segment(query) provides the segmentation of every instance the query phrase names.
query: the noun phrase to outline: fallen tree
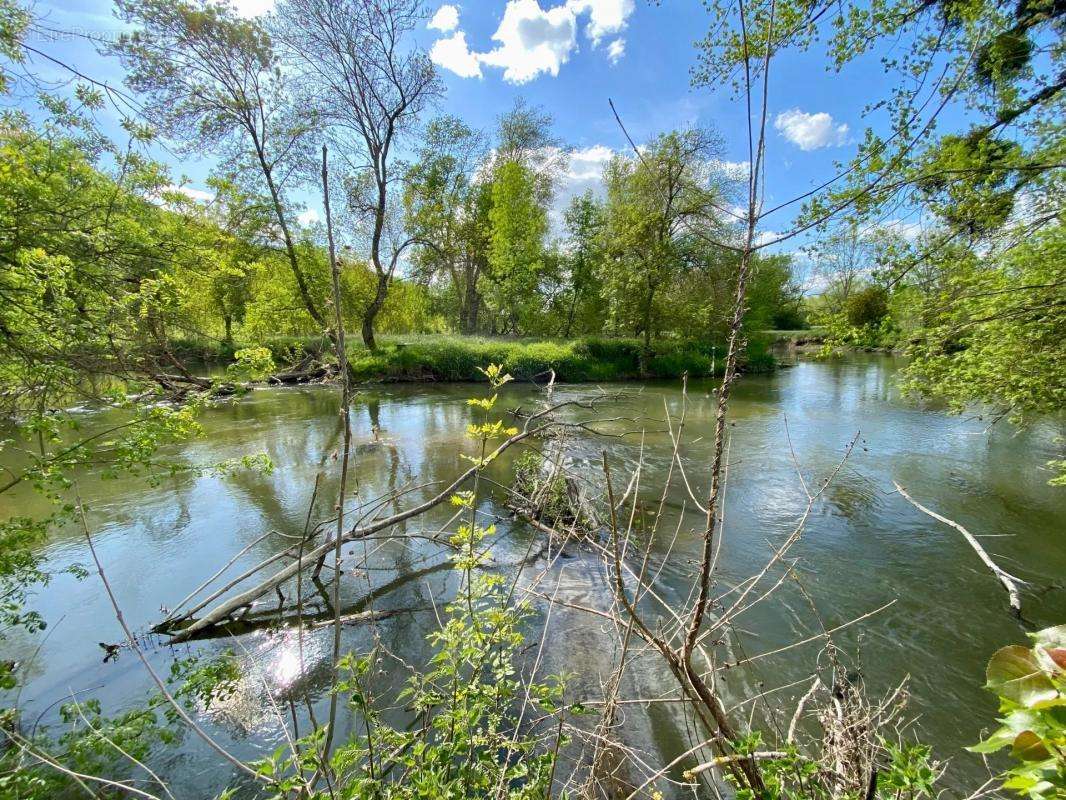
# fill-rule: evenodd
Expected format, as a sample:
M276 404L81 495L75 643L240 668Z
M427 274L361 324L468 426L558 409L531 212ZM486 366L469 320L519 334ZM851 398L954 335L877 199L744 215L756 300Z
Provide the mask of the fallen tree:
M314 568L327 553L338 546L336 539L330 539L308 549L304 540L259 562L182 614L173 614L154 627L154 631L173 635L172 642L177 643L202 635L204 631L224 623L248 608L260 598L272 592L306 568ZM527 416L522 429L513 434L432 497L399 513L353 526L340 536L340 545L363 539L417 517L446 502L489 463L514 445L558 428L577 426L587 430L588 423L565 422L554 417L555 413L566 407L593 408L608 395L602 394L590 400L568 400ZM219 602L200 617L197 613L273 564L284 559L291 559L289 563L252 586ZM221 574L221 570L197 590L202 591Z

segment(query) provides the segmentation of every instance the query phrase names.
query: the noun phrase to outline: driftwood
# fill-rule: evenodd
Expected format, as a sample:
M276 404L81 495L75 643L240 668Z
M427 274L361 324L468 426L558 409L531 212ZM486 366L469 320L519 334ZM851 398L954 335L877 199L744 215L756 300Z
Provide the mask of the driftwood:
M962 525L927 508L911 498L900 484L894 481L894 485L899 494L916 508L927 515L953 528L962 534L983 562L1003 586L1007 593L1010 607L1015 617L1022 620L1020 594L1018 583L1025 583L1004 570L995 563L975 537Z
M322 363L314 355L308 355L284 372L279 372L267 378L267 383L289 385L305 383L315 381L332 379L340 373L336 364Z

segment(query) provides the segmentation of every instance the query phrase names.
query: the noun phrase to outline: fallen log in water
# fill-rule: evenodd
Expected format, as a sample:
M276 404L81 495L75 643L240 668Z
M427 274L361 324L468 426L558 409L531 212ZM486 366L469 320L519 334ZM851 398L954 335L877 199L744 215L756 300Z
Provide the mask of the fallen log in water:
M185 641L195 637L211 627L222 624L266 594L273 592L305 568L314 566L339 544L335 537L310 549L302 550L299 545L279 554L275 554L247 570L241 576L214 593L211 600L201 602L180 616L168 618L154 628L155 632L173 634L173 643ZM340 537L340 545L360 540L421 515L450 499L452 495L507 449L527 439L568 424L581 424L557 422L551 417L552 413L568 406L591 409L601 400L609 397L604 395L587 400L567 400L526 417L523 429L510 436L485 457L483 463L476 463L457 477L440 492L427 500L405 511L352 528ZM237 588L248 577L283 557L292 557L291 562L257 584L219 603L200 618L192 616L227 590Z

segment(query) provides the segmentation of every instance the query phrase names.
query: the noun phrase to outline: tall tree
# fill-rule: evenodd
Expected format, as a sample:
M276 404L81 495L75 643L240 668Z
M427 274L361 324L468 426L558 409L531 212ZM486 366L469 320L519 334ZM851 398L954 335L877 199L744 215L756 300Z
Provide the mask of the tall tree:
M443 275L450 283L458 301L458 319L460 332L471 333L476 331L481 299L478 282L487 265L487 216L489 195L476 177L486 155L485 138L455 117L440 117L427 127L417 161L408 171L405 181L404 202L407 229L419 245L414 261L417 270L426 281Z
M286 192L287 184L303 160L312 158L302 147L316 120L303 109L297 109L290 80L281 68L269 34L257 20L241 19L229 5L205 0L116 0L117 15L135 29L122 35L109 49L127 66L127 84L146 98L145 110L151 122L182 143L189 152L221 151L224 161L240 176L256 175L267 192L280 239L307 315L323 330L332 329L321 309L322 299L315 297L305 268L300 259Z
M537 181L531 170L516 161L507 161L497 168L492 185L492 205L489 215L491 230L489 257L491 276L488 282L491 302L498 316L503 319L503 332L518 333L523 314L536 302L538 285L543 266L544 242L548 227L546 209L537 196Z
M363 312L362 337L367 348L376 348L374 325L403 252L415 240L400 236L393 185L403 172L393 175L392 163L399 138L409 133L420 114L442 91L429 56L412 45L409 34L425 19L421 0L286 0L278 9L277 35L285 42L292 60L299 65L313 90L324 121L331 126L354 171L347 181L349 206L359 222L368 221L367 255L376 275L375 293Z
M719 210L728 184L715 162L721 156L719 140L710 131L695 129L661 135L633 158L619 154L609 163L605 173L607 197L603 235L608 257L603 266L605 290L617 313L643 337L645 361L650 354L652 338L660 323L655 310L659 294L682 270L700 266L700 239L725 227Z
M578 307L599 295L599 277L603 248L601 233L603 225L603 210L590 191L573 199L563 215L568 235L567 248L564 260L567 273L569 300L562 335L567 338L571 335Z

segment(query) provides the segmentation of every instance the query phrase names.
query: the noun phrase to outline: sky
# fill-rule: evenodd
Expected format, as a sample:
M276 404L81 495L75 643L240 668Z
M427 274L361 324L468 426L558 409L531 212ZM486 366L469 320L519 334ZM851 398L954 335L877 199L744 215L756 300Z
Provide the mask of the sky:
M600 191L599 171L613 153L630 149L607 101L613 100L632 138L639 143L672 129L698 125L716 128L725 143L722 159L730 169L745 170L749 158L744 103L727 87L693 88L689 72L697 60L696 42L707 34L710 19L700 0L469 0L447 4L428 0L426 23L415 32L416 44L429 52L447 88L435 112L457 115L473 127L491 131L497 117L520 97L552 114L556 135L572 150L570 166L558 190L553 217L557 222L568 199L588 189ZM769 208L804 193L836 173L834 165L852 156L866 126L878 121L863 117L866 104L889 93L897 76L884 72L876 52L838 73L827 72L821 50L806 54L783 54L773 64L767 103L769 117L766 170L766 203ZM97 38L117 35L122 26L114 17L110 0L39 0L34 8L44 27L60 32L54 36L33 35L29 44L95 77L121 84L121 65L96 53L84 34ZM213 164L210 154L184 158L162 150L155 155L172 165L176 183L186 176L189 193L200 193ZM793 206L765 221L761 235L765 241L789 226ZM270 12L274 0L237 0L232 4L246 17ZM304 222L318 217L315 198L308 192ZM796 252L807 238L801 237L775 249ZM890 222L910 227L917 224L906 219ZM48 71L48 62L38 61L37 69Z

